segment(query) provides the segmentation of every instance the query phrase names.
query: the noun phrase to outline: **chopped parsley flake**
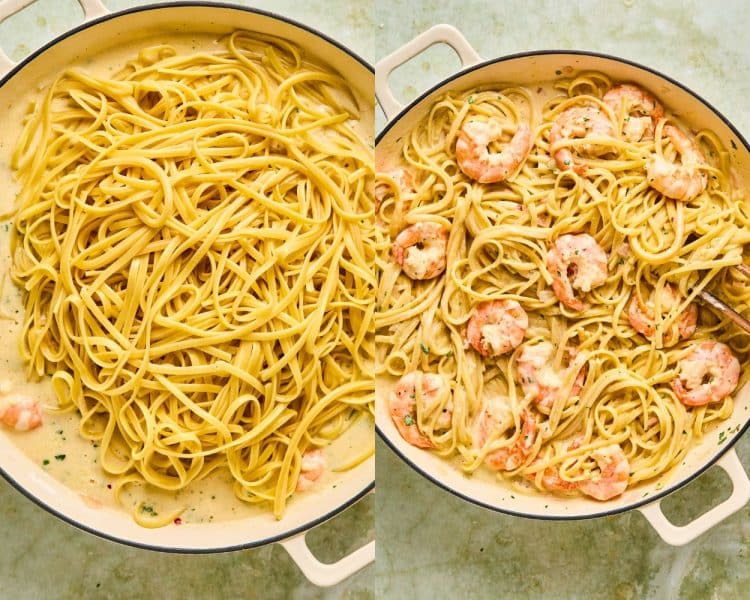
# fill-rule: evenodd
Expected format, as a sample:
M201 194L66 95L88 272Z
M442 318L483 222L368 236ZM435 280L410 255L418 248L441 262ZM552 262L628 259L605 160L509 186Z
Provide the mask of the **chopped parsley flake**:
M427 355L430 351L428 347L423 343L420 343L420 347L422 352Z
M412 415L406 415L404 418L404 424L407 426L412 426L414 423L414 419L410 416Z
M726 440L726 433L725 431L721 431L719 434L718 442L719 444L723 444Z
M44 459L42 462L43 465L46 466L50 464L50 461L48 459Z
M65 454L58 454L60 455L55 455L55 457L54 458L59 461L61 461L65 460L66 456Z
M469 96L467 100L468 104L473 104L474 100L474 98L473 96Z

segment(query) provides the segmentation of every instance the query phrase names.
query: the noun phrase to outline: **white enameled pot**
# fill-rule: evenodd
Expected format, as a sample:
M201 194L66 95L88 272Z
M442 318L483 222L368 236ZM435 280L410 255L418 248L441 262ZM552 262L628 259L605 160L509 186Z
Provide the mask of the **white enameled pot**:
M580 51L542 51L517 54L484 61L458 31L450 25L438 25L423 33L376 64L376 96L388 122L375 141L378 164L390 164L400 151L400 140L423 119L438 96L450 90L462 90L489 83L526 84L551 80L564 69L601 71L616 80L633 82L653 91L667 107L697 128L705 128L716 132L730 152L733 165L743 182L750 183L750 148L744 138L727 120L705 101L678 82L647 67L610 56ZM385 402L378 402L376 420L378 433L395 452L412 467L434 483L466 500L491 509L518 516L557 520L582 519L614 514L634 509L642 513L665 541L674 545L686 544L744 506L750 498L750 481L733 447L750 424L750 386L746 386L737 395L733 415L691 449L685 460L668 477L627 491L620 497L603 503L584 497L570 499L551 496L513 494L510 489L488 479L466 477L458 468L435 455L410 445L402 439L392 422ZM454 49L462 62L462 69L425 92L405 107L396 100L388 84L389 73L435 44L446 44ZM663 498L700 475L713 465L721 467L731 479L733 487L730 497L685 526L676 526L665 517L659 506Z
M333 585L375 560L374 540L333 564L323 564L312 555L305 541L306 532L352 505L374 488L374 457L348 472L336 474L326 485L293 498L282 520L276 521L270 513L244 519L152 529L141 528L124 510L89 507L76 492L60 484L29 459L0 431L0 473L15 487L45 509L79 528L108 539L148 549L187 553L226 552L277 542L284 547L309 580L318 585ZM271 14L238 6L205 2L183 2L143 6L111 15L99 0L79 0L85 15L84 24L52 41L17 65L0 51L0 150L7 153L15 144L2 125L4 119L20 118L24 109L18 101L67 67L152 35L160 35L168 42L170 32L220 35L238 29L262 32L287 39L346 76L368 118L372 118L373 71L371 66L349 50L318 32L296 22ZM7 0L0 4L0 22L35 0Z

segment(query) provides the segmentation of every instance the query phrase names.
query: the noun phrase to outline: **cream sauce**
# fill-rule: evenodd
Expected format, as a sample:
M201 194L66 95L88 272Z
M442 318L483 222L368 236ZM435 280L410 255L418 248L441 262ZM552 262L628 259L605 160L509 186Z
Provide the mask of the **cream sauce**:
M57 74L52 72L50 78L6 108L0 138L0 237L0 389L30 395L46 406L44 424L31 432L19 433L0 426L0 435L5 435L32 460L61 483L79 493L89 507L117 506L113 491L114 481L99 465L98 445L82 437L78 431L78 413L55 413L56 401L49 377L34 383L26 379L26 367L19 354L23 309L21 292L10 280L10 238L14 223L8 218L18 186L11 169L11 154L22 130L23 118L30 104ZM232 475L224 468L178 492L165 492L149 485L130 485L122 492L123 509L132 510L142 503L153 516L181 511L180 522L191 523L238 519L269 511L269 506L250 505L235 497ZM107 76L119 70L143 48L159 44L170 44L181 54L217 51L219 39L216 35L170 35L150 38L102 52L92 58L69 66L83 68L94 75ZM374 444L374 424L371 419L363 419L354 424L341 436L324 449L329 468L308 493L332 484L341 476L333 470L366 453ZM369 146L373 148L374 106L371 99L358 99L360 120L348 122Z
M628 489L643 489L642 498L658 492L678 479L689 475L715 452L714 439L720 445L739 430L740 425L730 426L730 421L717 421L704 428L703 435L691 444L689 457L653 478L629 485ZM381 175L388 175L404 188L410 188L412 183L405 183L404 172L409 177L410 167L403 159L404 140L411 134L416 122L413 114L407 114L379 141L376 157L376 172ZM539 495L533 483L525 480L511 480L501 471L492 470L485 462L473 472L467 472L465 459L457 453L445 458L446 468L460 472L464 477L493 485L504 483L498 489L503 503L516 498L511 491ZM545 105L551 100L565 94L557 85L557 80L519 84L530 92L530 103L523 100L517 103L519 123L530 123L533 131L541 123ZM489 389L486 382L482 401L488 405L488 412L499 421L501 430L513 426L511 408L502 402L508 392ZM388 412L389 394L399 379L389 376L377 376L376 381L376 403L380 419L392 420ZM546 350L539 344L533 357L540 372L539 378L548 388L563 384L558 374L550 367ZM741 199L747 187L735 163L730 166L732 194ZM687 131L693 130L677 112L668 112L670 122ZM541 289L537 294L541 302L557 302L553 291ZM750 393L750 384L735 394L739 405L745 404L740 400ZM563 498L550 494L545 496L545 502L565 504ZM695 383L697 375L693 366L688 365L683 378L691 377ZM582 285L591 283L594 273L584 273ZM618 253L625 258L631 253L626 244ZM561 74L566 77L573 74L572 68L566 66ZM536 315L529 315L531 331L535 328ZM520 510L529 510L523 498L519 497ZM554 158L550 156L549 161L551 170L558 170ZM430 463L417 463L422 470ZM398 431L394 429L391 437L399 436ZM538 325L548 328L548 324L543 321ZM746 417L739 417L741 424ZM419 119L426 118L426 112Z

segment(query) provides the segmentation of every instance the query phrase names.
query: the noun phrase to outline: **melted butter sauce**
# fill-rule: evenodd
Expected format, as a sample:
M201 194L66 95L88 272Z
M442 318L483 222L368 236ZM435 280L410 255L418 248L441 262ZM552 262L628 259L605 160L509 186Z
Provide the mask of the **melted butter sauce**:
M39 400L46 408L43 426L29 432L19 433L0 426L0 435L5 435L32 460L61 483L77 492L89 507L117 506L113 491L115 481L99 465L99 446L79 434L78 413L55 413L56 401L49 377L37 382L26 380L26 367L19 353L23 314L22 293L10 280L10 243L13 221L8 219L18 187L11 168L11 154L21 134L23 119L31 103L56 75L52 73L50 78L9 107L3 119L3 130L0 136L0 243L0 383L8 386L13 393L21 393ZM233 478L227 469L221 469L177 492L165 492L147 484L127 486L121 494L122 508L133 511L140 505L146 507L152 516L180 511L180 522L197 523L245 518L270 511L268 506L251 505L238 499L233 492ZM106 77L119 70L143 48L159 44L170 44L181 54L217 51L220 39L212 35L170 35L151 38L103 52L95 57L70 66L83 68L94 75ZM331 470L362 454L373 444L374 424L371 419L362 419L324 449L329 467L309 493L333 483L340 476ZM348 121L369 147L373 148L374 107L370 101L360 101L360 121Z

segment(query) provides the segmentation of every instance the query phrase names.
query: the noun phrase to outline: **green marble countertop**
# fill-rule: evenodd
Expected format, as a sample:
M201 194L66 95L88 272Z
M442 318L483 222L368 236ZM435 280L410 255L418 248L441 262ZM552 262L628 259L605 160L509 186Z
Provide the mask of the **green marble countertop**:
M377 461L376 534L378 541L375 583L376 596L387 598L500 598L693 599L750 598L750 505L686 547L672 548L662 541L639 513L575 522L548 522L504 516L469 504L427 482L380 443ZM375 55L383 57L435 23L450 23L459 28L482 57L487 58L533 49L583 49L609 53L649 65L681 81L712 103L745 134L750 136L750 111L746 100L750 91L750 45L745 41L750 19L743 0L716 2L669 0L584 1L526 0L439 2L411 0L378 0L375 10ZM395 72L390 80L397 98L404 102L456 70L459 61L449 48L435 47ZM714 469L663 502L664 510L680 525L729 495L729 484L723 473ZM744 436L737 448L744 465L750 468L750 436Z
M308 583L283 549L276 545L240 552L204 556L164 554L127 547L100 539L67 525L30 502L0 478L0 600L46 599L157 599L161 600L208 599L344 598L363 599L372 597L374 567L370 566L333 588L322 590ZM306 23L351 48L366 60L374 61L372 5L368 0L265 0L256 2L235 0L235 4L258 7ZM13 60L21 59L38 46L80 23L82 12L75 0L39 0L36 4L0 25L0 45ZM353 507L309 534L308 540L314 553L323 561L333 561L373 539L373 500L371 495ZM117 10L148 3L144 1L103 0L109 9Z

